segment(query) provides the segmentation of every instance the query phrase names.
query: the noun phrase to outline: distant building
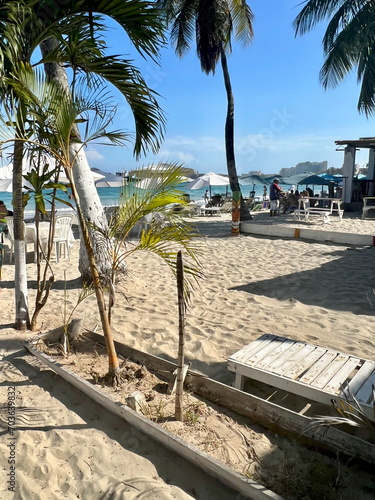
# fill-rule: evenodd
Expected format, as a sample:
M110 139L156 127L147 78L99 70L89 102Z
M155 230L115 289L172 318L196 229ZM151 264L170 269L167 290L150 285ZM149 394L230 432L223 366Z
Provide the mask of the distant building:
M279 173L281 177L288 177L299 174L308 173L313 173L317 174L319 173L326 172L328 167L328 161L316 162L312 162L308 161L299 163L294 167L281 169Z
M258 170L259 171L248 171L250 172L246 175L256 175L261 176L263 175L262 171Z

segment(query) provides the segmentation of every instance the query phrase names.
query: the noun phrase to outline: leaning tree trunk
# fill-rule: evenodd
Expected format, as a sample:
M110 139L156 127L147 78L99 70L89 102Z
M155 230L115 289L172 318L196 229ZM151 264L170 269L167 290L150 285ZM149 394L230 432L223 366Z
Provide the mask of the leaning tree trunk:
M233 198L232 219L232 235L239 235L239 224L240 220L251 220L252 218L242 196L241 189L239 184L235 161L234 144L234 101L229 74L227 65L227 61L225 51L221 44L221 61L228 103L227 114L225 128L225 141L226 151L227 169Z
M15 282L15 328L18 330L25 330L29 328L28 294L26 264L26 251L23 216L23 204L22 191L23 179L22 174L23 152L23 142L16 140L14 144L13 173L13 201L14 246ZM21 101L17 113L19 115L23 113L23 106ZM23 133L18 128L15 136L22 137ZM17 120L19 124L24 120Z
M83 148L79 144L72 142L69 151L71 158L76 158L73 168L73 176L79 198L81 208L86 221L94 223L99 226L106 226L107 222L101 202L92 178L92 174ZM97 252L96 235L93 230L89 230L95 256L97 268L101 279L105 280L111 276L111 267L106 254L103 252ZM56 82L68 93L70 93L70 89L67 75L65 70L59 63L45 63L44 68L47 76ZM91 282L91 272L88 257L84 245L81 244L80 251L79 266L82 280L85 284ZM49 54L57 44L55 37L49 37L40 44L41 51L43 56ZM78 127L75 127L74 134L80 139ZM82 229L80 224L81 234L82 236Z

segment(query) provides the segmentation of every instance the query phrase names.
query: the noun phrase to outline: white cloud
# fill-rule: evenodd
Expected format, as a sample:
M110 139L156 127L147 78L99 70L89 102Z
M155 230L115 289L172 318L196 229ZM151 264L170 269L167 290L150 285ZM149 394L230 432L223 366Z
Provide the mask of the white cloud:
M195 137L191 137L175 136L173 137L169 137L166 139L164 144L166 147L177 146L184 149L188 146L189 150L192 150L196 152L219 151L225 151L224 139L210 136Z
M104 160L105 159L103 155L98 152L97 150L93 149L88 149L85 151L87 159L90 161L98 161L100 162Z
M320 148L334 148L334 137L324 136L320 136L309 134L282 136L278 137L271 132L268 134L248 135L248 136L237 139L236 148L237 152L247 154L252 151L257 150L280 151L297 151L303 148L319 147Z
M165 159L162 161L180 161L186 163L190 163L195 162L197 161L195 157L191 154L183 151L176 151L163 149L159 152L158 157ZM164 160L167 158L169 160Z

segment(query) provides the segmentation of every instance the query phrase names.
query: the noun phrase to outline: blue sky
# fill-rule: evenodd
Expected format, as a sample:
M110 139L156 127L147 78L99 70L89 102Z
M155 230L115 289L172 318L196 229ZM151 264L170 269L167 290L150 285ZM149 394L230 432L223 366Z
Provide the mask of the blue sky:
M336 88L325 91L319 82L319 71L323 61L322 41L325 25L320 25L312 32L298 38L294 37L292 22L299 11L300 0L253 0L248 2L254 13L254 42L245 48L234 43L228 62L235 102L235 149L238 175L254 170L273 174L285 167L291 167L302 161L328 161L328 167L342 167L343 153L336 151L335 140L374 136L374 121L358 113L357 105L359 90L354 73ZM149 86L162 96L159 101L167 116L167 131L159 154L146 156L137 163L130 148L109 147L92 145L87 150L90 165L111 172L127 170L158 161L178 161L202 173L212 171L219 173L226 173L224 131L227 103L220 63L215 76L203 74L193 45L191 51L181 61L170 46L163 51L160 67L151 61L142 61L128 43L125 35L117 28L107 33L107 43L113 53L121 53L134 58ZM118 102L118 110L114 124L115 128L134 130L131 114L121 96L113 92ZM357 163L364 167L367 161L367 151L357 152Z

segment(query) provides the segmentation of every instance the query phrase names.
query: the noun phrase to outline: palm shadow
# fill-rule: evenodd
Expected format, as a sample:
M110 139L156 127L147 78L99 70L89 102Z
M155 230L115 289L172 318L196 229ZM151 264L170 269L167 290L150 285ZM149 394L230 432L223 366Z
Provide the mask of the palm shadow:
M327 243L327 254L338 258L313 269L298 271L292 273L282 274L282 269L277 277L256 281L230 288L230 290L242 291L254 295L264 296L281 301L298 301L306 305L316 306L337 311L344 311L359 315L373 315L375 308L375 293L374 288L375 274L368 272L373 267L374 255L374 249L370 247L344 247L340 250L329 251L330 243ZM306 259L310 258L307 253ZM334 285L340 283L339 287Z

